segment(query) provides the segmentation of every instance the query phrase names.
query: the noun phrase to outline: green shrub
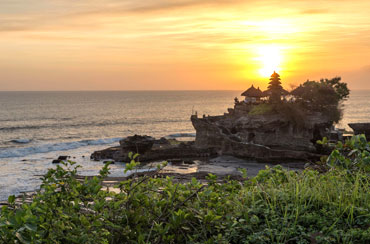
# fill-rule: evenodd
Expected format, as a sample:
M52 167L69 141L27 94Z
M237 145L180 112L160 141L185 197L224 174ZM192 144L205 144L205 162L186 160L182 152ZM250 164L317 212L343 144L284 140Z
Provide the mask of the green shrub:
M342 142L338 142L335 148L327 158L326 161L328 166L333 168L338 168L346 170L350 173L360 171L366 174L370 174L370 142L367 143L366 136L362 134L363 135L356 135L347 140L346 140L344 144ZM321 140L319 143L323 143ZM323 141L325 142L325 138Z
M271 104L263 103L265 104L260 104L253 107L251 111L250 110L249 115L258 115L267 114L273 111L273 105Z
M9 197L9 206L3 207L0 213L0 243L370 243L370 179L362 170L352 170L349 178L347 172L335 167L324 175L310 169L300 172L288 171L279 166L260 171L256 177L244 181L222 180L211 174L207 177L208 183L205 185L194 179L185 184L177 183L171 178L156 178L157 170L144 177L128 179L117 184L118 193L102 190L102 181L109 173L109 164L105 165L98 176L80 182L76 178L78 168L71 162L66 162L64 166L49 170L43 179L40 192L34 197L32 203L25 203L17 207L14 202L15 197ZM353 144L355 148L368 147L362 142L354 139ZM356 158L363 155L356 152Z
M293 90L290 94L296 98L296 103L309 110L319 112L327 116L331 122L337 122L342 118L342 113L341 102L347 99L350 93L350 91L347 86L347 84L341 81L341 77L335 77L331 79L322 79L319 81L310 81L308 80Z

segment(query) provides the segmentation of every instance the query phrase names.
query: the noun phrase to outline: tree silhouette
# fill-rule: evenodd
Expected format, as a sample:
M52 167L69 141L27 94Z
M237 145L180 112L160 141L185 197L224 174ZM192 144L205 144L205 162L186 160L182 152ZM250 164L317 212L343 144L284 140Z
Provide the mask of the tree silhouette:
M280 79L280 75L274 71L269 80L270 80L268 88L268 91L270 95L270 101L273 102L280 102L281 100L281 96L283 91L283 87L281 85Z
M341 118L342 114L342 111L340 107L340 102L348 98L350 91L348 88L346 83L342 82L340 77L335 77L331 79L322 79L319 81L312 81L308 80L293 90L290 94L293 95L300 104L307 109L324 113L331 118L334 122L338 122Z

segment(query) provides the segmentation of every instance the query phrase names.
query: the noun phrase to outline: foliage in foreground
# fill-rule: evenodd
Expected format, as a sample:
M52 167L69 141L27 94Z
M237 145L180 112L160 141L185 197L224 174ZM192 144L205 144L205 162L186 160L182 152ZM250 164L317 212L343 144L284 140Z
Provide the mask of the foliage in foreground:
M368 172L361 170L341 170L333 166L329 172L323 174L310 170L299 172L287 171L278 166L261 171L255 178L241 182L227 179L220 183L213 174L208 176L208 184L204 185L194 179L186 184L177 184L170 178L157 178L149 176L123 181L119 185L120 193L102 191L102 179L109 174L108 164L101 170L100 176L80 182L76 179L77 169L72 162L50 170L44 178L40 193L34 198L32 203L24 203L16 210L13 197L9 198L10 206L2 208L0 215L0 243L370 243L370 182ZM332 159L341 160L340 155L334 153ZM130 166L136 165L133 161Z
M344 145L340 140L332 151L329 156L326 156L321 159L321 163L324 163L327 169L338 169L342 170L346 172L350 175L355 172L361 171L365 174L370 174L370 142L367 142L366 136L362 134L353 136L345 141ZM329 143L326 137L324 137L323 140L318 140L317 143L322 145L325 147L329 147Z

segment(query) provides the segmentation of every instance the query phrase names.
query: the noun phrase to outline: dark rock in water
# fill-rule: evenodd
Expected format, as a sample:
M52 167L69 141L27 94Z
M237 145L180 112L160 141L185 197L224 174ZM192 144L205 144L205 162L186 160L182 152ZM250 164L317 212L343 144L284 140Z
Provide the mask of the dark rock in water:
M355 135L361 134L365 134L366 137L369 142L370 138L370 123L352 123L348 124L353 130Z
M153 145L155 140L153 137L147 136L133 135L135 136L131 136L119 141L122 149L125 150L136 153L142 154L151 149Z
M98 161L106 159L112 159L116 161L122 161L126 160L127 156L129 152L124 150L119 146L115 147L112 147L94 152L90 157L91 161L92 160Z
M183 163L188 165L192 165L196 163L195 162L191 160L184 160Z
M170 141L164 137L161 137L160 139L156 141L156 144L163 145L170 144Z
M144 143L137 145L147 145L147 147L143 146L141 152L137 159L141 162L155 161L175 159L181 160L182 163L185 159L190 160L194 158L206 157L215 156L216 152L211 148L203 149L195 148L193 142L180 142L174 139L166 140L168 139L163 139L155 140L154 138L145 136L137 136L136 134L135 138L140 138L140 141ZM129 152L132 152L132 147L126 145L129 144L126 140L121 140L121 146L113 147L98 151L96 151L91 155L91 159L97 161L107 159L112 159L115 161L126 162L130 160L128 157ZM132 137L128 137L128 141L132 141ZM145 144L146 141L149 141L148 144Z
M71 157L69 156L59 156L58 158L53 160L52 162L53 164L57 164L63 161L69 160L67 159Z
M60 156L59 155L58 160L66 160L71 156Z

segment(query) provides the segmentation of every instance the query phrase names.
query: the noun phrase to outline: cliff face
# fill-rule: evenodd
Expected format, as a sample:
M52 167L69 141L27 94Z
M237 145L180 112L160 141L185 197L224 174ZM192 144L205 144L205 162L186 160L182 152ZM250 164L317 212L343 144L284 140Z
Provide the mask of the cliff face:
M285 118L280 114L256 115L250 115L247 113L234 113L221 116L214 116L199 118L193 115L191 120L196 131L196 137L195 146L201 148L215 148L221 154L270 160L271 159L308 159L318 156L313 142L323 137L332 124L321 114L310 114L305 117L304 126L299 126Z

